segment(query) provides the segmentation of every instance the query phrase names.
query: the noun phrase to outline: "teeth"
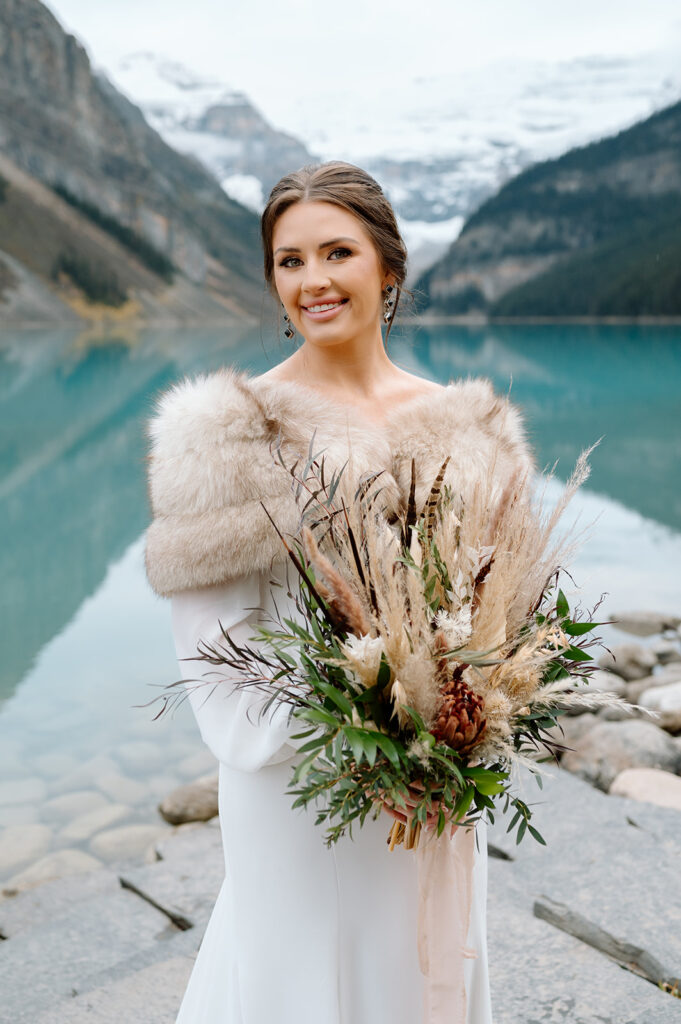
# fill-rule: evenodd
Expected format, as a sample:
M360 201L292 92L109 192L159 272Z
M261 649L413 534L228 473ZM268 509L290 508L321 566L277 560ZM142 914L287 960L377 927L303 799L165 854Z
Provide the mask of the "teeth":
M340 301L335 303L331 303L307 307L308 311L313 312L318 312L323 311L334 308L342 304Z

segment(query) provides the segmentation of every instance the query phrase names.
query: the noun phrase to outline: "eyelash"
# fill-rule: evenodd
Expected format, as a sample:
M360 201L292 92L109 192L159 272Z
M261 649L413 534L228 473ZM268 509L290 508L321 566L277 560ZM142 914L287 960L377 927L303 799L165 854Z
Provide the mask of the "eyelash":
M346 248L339 247L331 251L330 256L338 252L347 253L348 255L352 255L352 251ZM279 266L283 267L287 267L288 261L292 259L298 259L298 257L290 256L285 258L280 262Z

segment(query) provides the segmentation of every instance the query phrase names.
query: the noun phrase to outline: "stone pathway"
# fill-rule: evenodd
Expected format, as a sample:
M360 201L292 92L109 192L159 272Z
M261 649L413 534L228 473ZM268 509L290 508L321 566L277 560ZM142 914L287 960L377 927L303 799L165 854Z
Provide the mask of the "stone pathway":
M556 767L541 790L528 778L523 796L536 807L534 820L549 844L546 849L527 837L519 846L506 834L504 818L490 829L488 939L495 1024L681 1024L681 1001L662 991L657 983L681 980L681 891L678 881L681 858L681 812L606 795ZM184 826L155 845L161 859L151 864L127 861L85 874L50 882L0 902L0 986L3 993L2 1020L24 1024L172 1024L223 876L219 827L216 819L206 825Z

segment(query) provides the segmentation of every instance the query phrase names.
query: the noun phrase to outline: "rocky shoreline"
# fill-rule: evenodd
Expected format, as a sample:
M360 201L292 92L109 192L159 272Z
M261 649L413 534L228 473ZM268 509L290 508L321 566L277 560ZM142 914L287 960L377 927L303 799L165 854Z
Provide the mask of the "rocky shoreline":
M614 707L562 717L555 738L567 748L540 791L530 779L524 797L534 805L537 824L548 841L548 850L528 840L512 847L502 818L490 831L490 963L499 965L493 980L496 1024L518 1024L521 1002L537 988L544 999L537 1023L569 1019L577 1024L665 1022L681 1018L677 994L681 977L681 903L676 880L681 834L681 618L640 612L615 617L616 629L637 639L611 647L600 659L591 683L638 706L629 711ZM11 1020L36 1024L87 1021L172 1022L223 877L214 761L206 751L187 756L185 769L198 769L192 780L168 789L159 801L157 821L119 824L130 786L109 771L109 799L102 800L82 782L47 801L62 819L61 841L87 842L87 849L64 848L45 853L46 825L36 822L9 824L0 836L0 866L17 865L0 893L0 939ZM528 950L510 950L509 939L520 920L535 958L532 977L517 971L518 955L524 963ZM659 916L646 904L666 878L667 894L657 896ZM128 756L143 756L143 740ZM32 995L27 1003L23 975ZM629 912L614 911L619 901ZM609 1016L616 1001L622 1009ZM562 1006L568 1016L555 1016Z

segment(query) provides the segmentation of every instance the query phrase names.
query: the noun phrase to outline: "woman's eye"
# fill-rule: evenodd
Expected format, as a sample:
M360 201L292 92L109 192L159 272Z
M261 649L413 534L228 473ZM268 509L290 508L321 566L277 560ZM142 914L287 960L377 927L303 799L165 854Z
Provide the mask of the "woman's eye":
M351 250L344 248L336 248L328 255L333 256L338 253L341 253L341 258L352 254ZM291 259L301 262L298 257L290 256L282 260L279 265L282 267L289 267Z

